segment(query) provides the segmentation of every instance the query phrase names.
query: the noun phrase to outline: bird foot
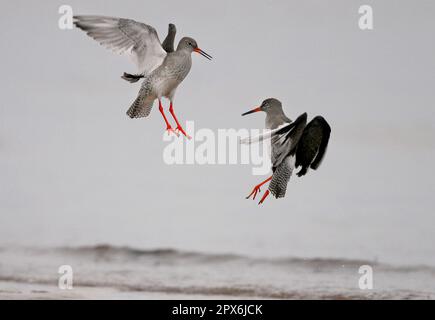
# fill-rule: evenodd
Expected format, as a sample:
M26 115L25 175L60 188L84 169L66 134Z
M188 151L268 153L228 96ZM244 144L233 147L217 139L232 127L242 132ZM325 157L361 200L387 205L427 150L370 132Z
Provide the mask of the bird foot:
M261 192L261 191L260 187L267 183L267 182L271 181L272 177L272 176L270 177L259 184L255 186L251 193L245 198L248 199L253 195L253 199L254 201L257 194L257 193ZM269 190L267 190L265 194L259 204L262 203L269 193Z
M265 199L266 199L269 194L269 190L267 190L264 194L260 201L259 201L258 205L264 204L263 203Z
M261 192L260 185L256 185L258 186L255 186L251 193L245 198L248 199L253 195L252 201L253 200L255 200L255 198L257 194L257 193Z
M179 133L178 133L170 126L168 126L165 131L168 133L169 136L172 132L174 134L178 137L179 137Z
M175 128L175 132L181 132L186 138L190 140L191 138L180 125L177 125L176 130Z

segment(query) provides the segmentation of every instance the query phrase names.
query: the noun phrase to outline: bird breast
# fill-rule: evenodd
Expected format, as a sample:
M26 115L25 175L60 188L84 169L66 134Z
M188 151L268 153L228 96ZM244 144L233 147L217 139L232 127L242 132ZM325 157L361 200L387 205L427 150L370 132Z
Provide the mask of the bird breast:
M155 71L153 78L154 90L158 96L166 96L170 95L185 78L188 74L191 68L191 59L190 55L180 55L175 52L169 54L162 65L157 69Z

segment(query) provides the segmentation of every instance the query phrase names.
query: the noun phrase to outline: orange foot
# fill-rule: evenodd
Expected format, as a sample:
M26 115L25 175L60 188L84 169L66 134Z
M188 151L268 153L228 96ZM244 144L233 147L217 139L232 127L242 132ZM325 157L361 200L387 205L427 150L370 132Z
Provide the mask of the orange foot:
M258 205L262 204L269 194L270 193L268 189L263 196L258 204L260 204Z
M191 135L190 137L181 126L182 125L177 125L176 130L175 128L175 132L181 132L186 138L190 140L191 139Z
M254 201L257 194L257 193L261 192L261 191L260 187L267 183L268 182L273 178L271 177L269 177L269 178L262 182L256 186L254 188L250 194L245 198L248 199L253 195L253 199ZM268 193L268 192L269 191L265 192Z
M261 192L260 186L262 185L259 185L255 186L251 193L245 198L248 199L253 195L253 200L255 200L255 198L257 194L257 193Z
M192 138L188 135L187 135L185 131L180 124L174 112L173 105L172 101L171 100L169 110L171 114L177 125L176 129L175 130L182 133L184 136L190 140Z
M169 134L167 135L170 135L172 133L176 135L178 138L179 134L169 125L166 129L165 131Z

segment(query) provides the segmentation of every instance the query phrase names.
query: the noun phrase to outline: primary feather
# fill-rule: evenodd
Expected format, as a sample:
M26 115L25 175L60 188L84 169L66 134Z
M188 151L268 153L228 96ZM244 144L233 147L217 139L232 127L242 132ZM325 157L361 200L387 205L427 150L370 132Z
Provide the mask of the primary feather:
M127 54L137 66L139 75L146 75L150 73L159 66L161 65L166 56L166 51L163 49L156 31L152 26L129 19L111 17L87 15L82 15L78 16L74 16L74 24L85 32L92 38L108 49L120 54Z

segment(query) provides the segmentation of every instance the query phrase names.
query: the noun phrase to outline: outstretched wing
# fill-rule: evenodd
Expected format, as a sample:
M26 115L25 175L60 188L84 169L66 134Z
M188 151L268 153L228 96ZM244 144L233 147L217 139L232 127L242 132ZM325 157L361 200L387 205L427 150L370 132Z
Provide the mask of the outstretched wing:
M112 50L117 53L121 54L126 53L132 58L137 67L140 74L149 74L162 63L166 55L166 53L161 44L156 31L152 26L129 19L118 18L114 17L96 16L74 16L74 24L79 28L86 32L89 36L105 47Z
M261 133L257 135L253 136L248 136L244 138L241 138L239 141L240 144L253 144L258 142L262 142L263 140L267 140L271 138L276 135L278 131L282 134L282 132L286 132L290 130L294 126L294 122L290 123L286 123L282 125L277 128L269 130L265 130ZM280 130L283 129L285 130Z
M299 177L305 175L310 167L315 170L320 166L326 152L330 136L331 130L330 126L324 118L320 116L317 116L309 123L304 130L297 147L296 156L296 167L302 167L298 174Z

